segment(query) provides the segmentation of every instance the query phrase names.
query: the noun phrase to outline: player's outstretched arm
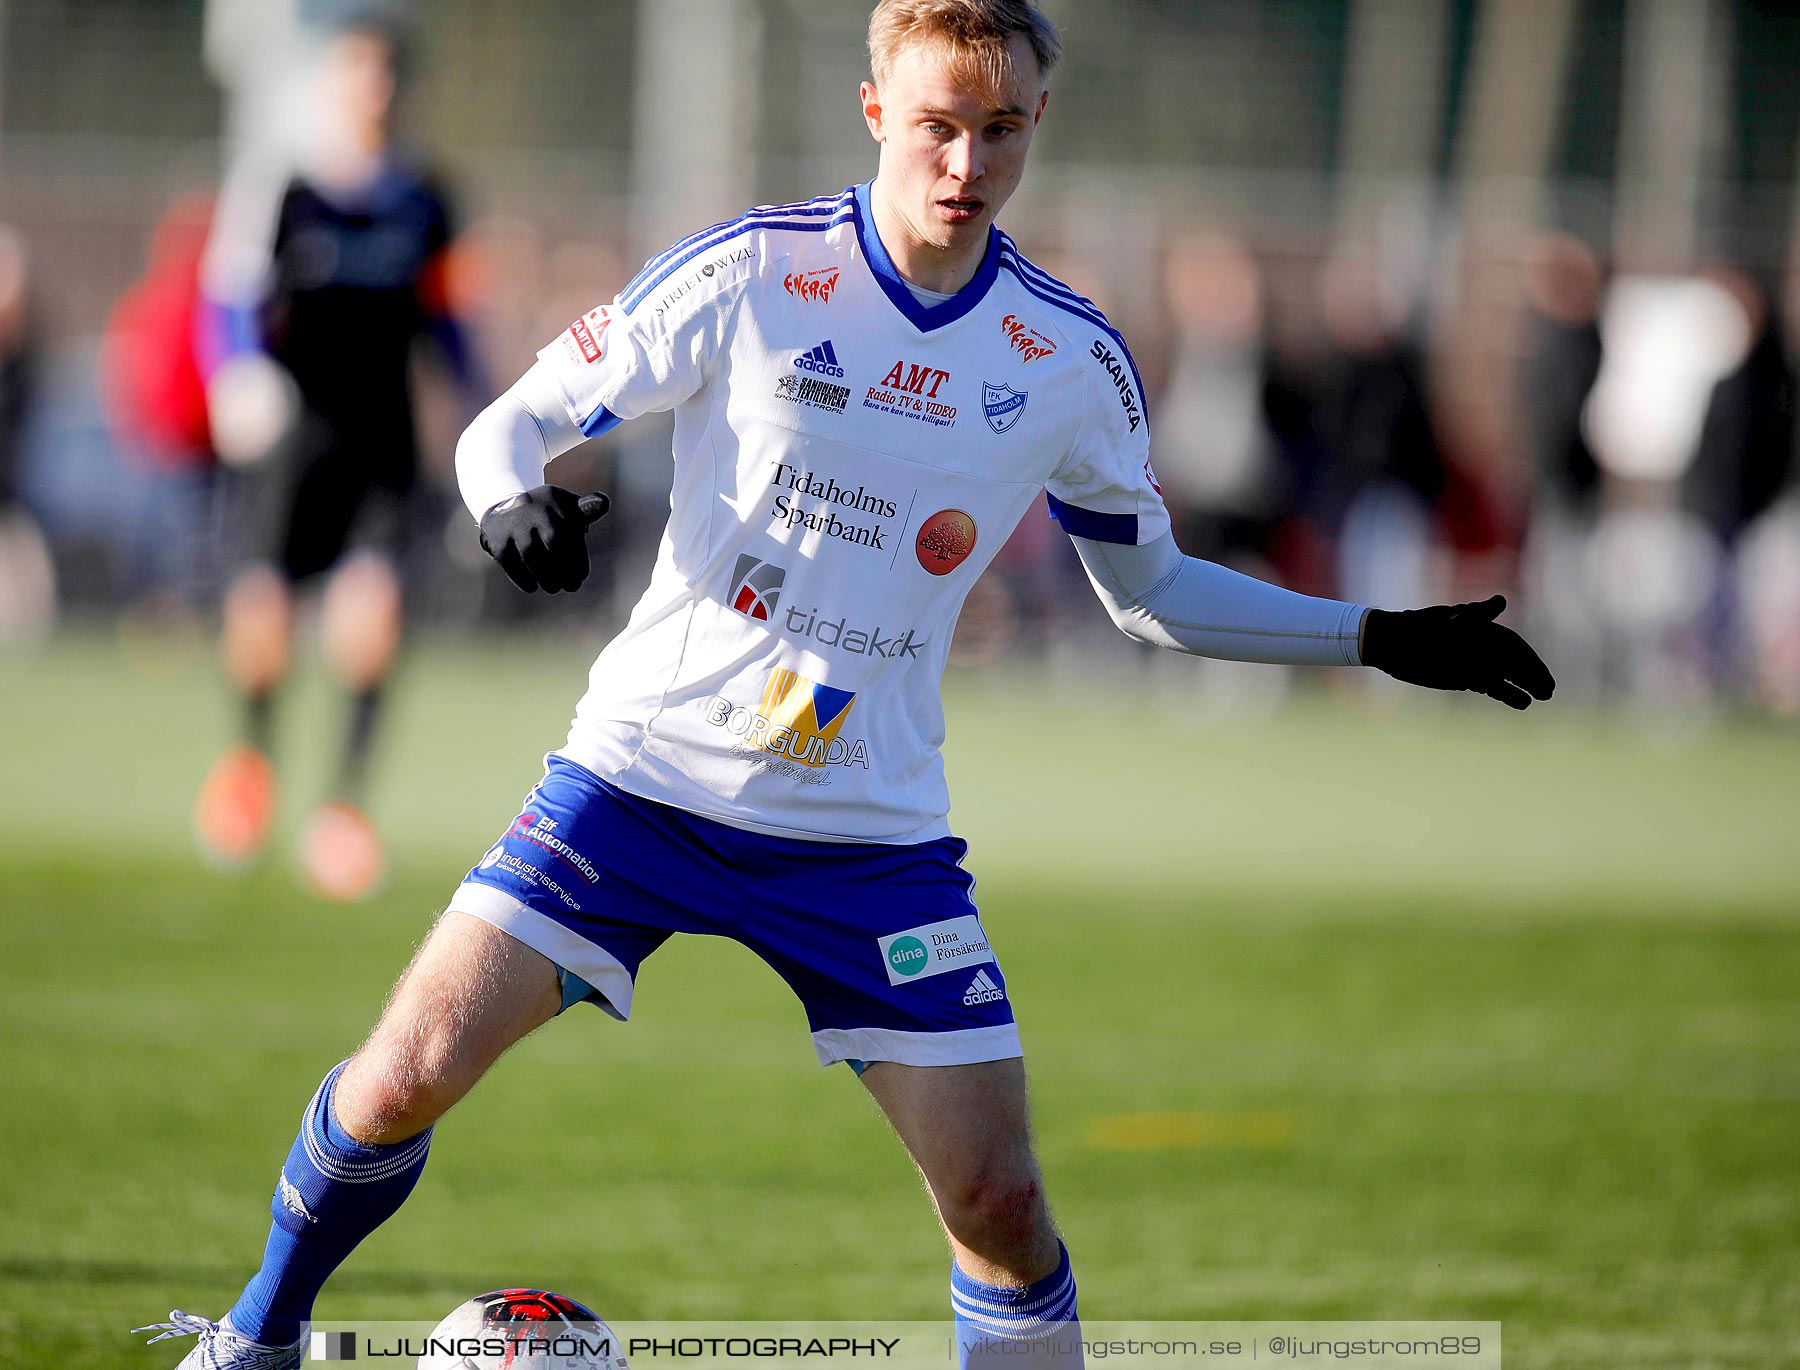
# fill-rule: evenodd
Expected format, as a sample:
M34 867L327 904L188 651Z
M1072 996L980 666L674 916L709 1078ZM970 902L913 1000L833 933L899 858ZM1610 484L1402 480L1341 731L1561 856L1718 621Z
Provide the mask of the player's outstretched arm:
M1556 684L1546 664L1520 635L1494 621L1507 605L1503 596L1495 595L1482 602L1397 612L1369 610L1362 628L1361 661L1409 683L1435 689L1475 691L1521 711L1534 700L1549 700Z
M1303 595L1182 553L1167 531L1149 542L1135 545L1071 537L1096 593L1119 629L1137 640L1193 655L1274 664L1335 666L1358 664L1358 633L1365 610L1362 606Z
M567 416L554 379L540 363L477 416L459 441L456 460L459 488L465 503L480 524L481 545L521 590L555 592L578 589L590 571L585 529L604 514L609 504L603 494L580 495L542 482L548 460L578 445L584 435Z
M1473 690L1520 709L1551 696L1555 683L1546 665L1519 635L1493 621L1506 604L1499 595L1483 603L1397 612L1371 610L1355 604L1301 595L1180 552L1171 535L1166 533L1140 546L1072 538L1096 592L1118 627L1137 640L1196 655L1276 664L1373 666L1409 683L1447 690Z

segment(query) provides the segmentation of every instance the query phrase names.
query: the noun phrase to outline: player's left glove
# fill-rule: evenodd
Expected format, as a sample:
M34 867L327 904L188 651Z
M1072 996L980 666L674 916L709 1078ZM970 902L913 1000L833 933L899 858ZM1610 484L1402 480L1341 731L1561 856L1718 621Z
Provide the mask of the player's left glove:
M1398 612L1370 610L1363 630L1362 661L1406 682L1435 689L1475 691L1522 711L1534 700L1548 700L1556 683L1542 659L1517 633L1492 621L1505 609L1505 597L1496 595L1483 602Z
M605 514L610 504L606 496L597 492L579 496L561 487L542 485L494 505L480 520L480 544L519 588L528 592L542 589L548 593L577 590L589 574L589 560L586 544L586 528Z

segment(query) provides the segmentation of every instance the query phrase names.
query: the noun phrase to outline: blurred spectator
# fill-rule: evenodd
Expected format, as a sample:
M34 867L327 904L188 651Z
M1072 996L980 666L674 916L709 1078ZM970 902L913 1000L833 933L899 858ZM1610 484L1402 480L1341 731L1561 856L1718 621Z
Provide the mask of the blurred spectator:
M1744 320L1749 342L1739 365L1714 383L1705 410L1695 457L1679 480L1680 507L1704 522L1727 546L1735 542L1746 527L1770 507L1790 479L1795 445L1795 381L1782 331L1767 290L1745 271L1720 263L1709 269L1706 278L1730 294Z
M146 273L121 296L107 324L102 356L103 390L121 454L142 462L149 480L148 503L140 536L150 590L180 606L193 606L217 587L215 573L222 530L216 473L198 345L201 314L200 269L211 221L211 201L193 196L173 204L155 228Z
M1741 298L1715 278L1685 277L1620 277L1612 282L1601 313L1603 361L1585 412L1585 429L1609 491L1594 534L1590 563L1601 629L1603 683L1617 684L1637 704L1657 711L1709 703L1719 671L1721 599L1727 588L1727 549L1713 525L1683 506L1680 493L1698 457L1720 383L1746 365L1754 348L1753 321ZM1722 434L1738 421L1721 414L1713 426Z
M1599 465L1615 480L1674 486L1694 462L1716 384L1745 364L1753 344L1752 322L1741 299L1718 281L1694 276L1621 276L1611 281L1600 318L1604 358L1585 412L1585 431Z
M0 223L0 646L43 634L54 621L55 584L50 555L37 523L20 498L26 422L33 394L37 356L31 313L29 260L22 236Z
M1432 601L1431 556L1436 539L1437 507L1445 485L1445 473L1426 400L1423 359L1403 335L1401 310L1388 296L1373 257L1348 251L1328 263L1320 282L1322 320L1330 347L1320 378L1313 421L1329 463L1320 473L1316 497L1325 526L1336 529L1338 596L1374 607L1395 608Z
M1603 347L1598 321L1605 281L1600 261L1583 242L1566 234L1547 234L1528 252L1523 283L1531 310L1525 364L1525 424L1536 492L1570 513L1592 515L1600 487L1600 470L1582 430L1582 412L1600 371Z
M1174 317L1173 355L1167 385L1156 406L1154 461L1183 549L1190 554L1242 567L1245 559L1264 560L1270 526L1293 494L1264 417L1266 362L1263 337L1264 309L1260 268L1243 242L1233 234L1203 230L1183 237L1172 250L1166 272L1166 295Z
M1583 413L1601 368L1604 347L1598 322L1606 279L1599 259L1584 243L1570 235L1556 233L1543 235L1527 253L1522 281L1528 307L1523 380L1523 426L1533 487L1523 569L1533 638L1555 664L1560 687L1580 691L1597 685L1600 669L1600 627L1586 560L1601 493L1601 472L1583 430Z
M1626 489L1598 520L1589 549L1590 573L1600 615L1604 651L1602 684L1618 690L1641 709L1660 715L1672 708L1703 707L1711 700L1711 677L1705 647L1707 617L1714 604L1726 565L1720 546L1701 523L1669 505L1662 490L1643 485Z
M1783 568L1770 551L1746 549L1745 534L1767 514L1791 477L1795 442L1795 377L1769 291L1747 273L1726 263L1709 267L1707 277L1732 295L1745 318L1750 344L1739 366L1714 384L1705 412L1695 458L1679 480L1679 507L1707 527L1736 571L1722 578L1710 613L1701 627L1701 646L1713 685L1737 699L1753 690L1780 707L1779 667L1758 659L1769 654L1757 649L1769 636L1758 632L1753 612L1771 598L1772 586L1762 583L1765 577L1780 578Z
M29 311L27 258L22 238L8 226L0 225L0 508L10 508L18 499L18 462L34 362Z
M1282 578L1270 559L1272 537L1295 495L1295 477L1283 466L1286 449L1273 438L1265 411L1269 367L1264 338L1265 306L1261 269L1241 237L1219 229L1197 229L1174 243L1165 270L1165 294L1174 320L1167 382L1154 404L1153 461L1183 551L1278 584ZM1254 706L1271 707L1282 699L1291 673L1285 668L1183 659L1179 690L1185 717L1196 706L1204 713L1239 715Z
M328 46L322 61L317 137L305 169L288 183L273 221L260 295L209 302L209 409L213 439L221 457L249 469L248 564L231 583L223 608L226 670L245 703L242 741L222 755L201 789L195 817L204 850L222 863L239 864L259 854L268 836L276 796L270 752L273 698L288 670L294 587L326 576L320 619L328 665L351 696L350 719L330 801L314 811L302 830L301 860L316 891L337 898L359 897L371 891L383 869L382 845L359 805L384 686L400 646L403 566L421 517L419 462L409 374L413 343L430 336L459 383L470 415L487 397L449 300L451 219L436 185L391 147L402 56L397 32L372 24L345 28Z
M204 386L197 347L201 311L200 266L210 226L210 203L195 197L174 204L155 227L146 274L121 296L107 327L106 381L115 423L154 462L176 467L211 464L213 460Z
M1800 717L1800 491L1792 489L1746 529L1739 542L1735 566L1734 596L1743 645L1747 655L1751 698L1762 707L1786 717Z

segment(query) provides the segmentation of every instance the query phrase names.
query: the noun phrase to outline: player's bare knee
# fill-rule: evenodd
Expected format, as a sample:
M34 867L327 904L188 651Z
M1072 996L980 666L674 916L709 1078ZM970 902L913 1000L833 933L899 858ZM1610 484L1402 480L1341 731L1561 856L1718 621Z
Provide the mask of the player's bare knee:
M1028 1247L1047 1218L1042 1183L1035 1166L989 1166L949 1185L937 1197L946 1226L958 1240L977 1249Z
M400 1141L437 1121L468 1093L509 1045L554 1015L561 1002L554 967L546 958L477 918L450 910L440 919L399 981L372 1035L346 1068L339 1085L340 1120L358 1140Z
M462 1078L453 1061L444 1059L421 1062L397 1082L392 1098L395 1122L405 1124L415 1131L439 1121L466 1093L475 1081Z
M437 1122L467 1091L473 1082L464 1078L451 1055L441 1051L421 1051L408 1044L383 1039L378 1035L353 1058L340 1077L334 1093L334 1110L341 1126L359 1142L387 1144L411 1137Z
M493 1054L467 1006L429 986L415 986L412 994L405 985L358 1058L368 1060L386 1107L414 1115L426 1112L438 1117L477 1081Z
M354 1139L365 1144L384 1144L414 1135L435 1120L429 1117L420 1122L421 1109L406 1077L392 1070L366 1048L345 1067L334 1088L332 1106L337 1123Z
M463 1019L454 1004L417 985L408 974L370 1038L346 1066L335 1093L340 1122L359 1140L389 1141L403 1139L436 1122L471 1088L481 1069L467 1064L470 1054L458 1028Z
M391 563L377 554L361 553L347 560L332 576L321 605L321 630L325 655L332 672L345 685L358 691L373 688L387 676L399 648L402 616L402 597L398 577Z

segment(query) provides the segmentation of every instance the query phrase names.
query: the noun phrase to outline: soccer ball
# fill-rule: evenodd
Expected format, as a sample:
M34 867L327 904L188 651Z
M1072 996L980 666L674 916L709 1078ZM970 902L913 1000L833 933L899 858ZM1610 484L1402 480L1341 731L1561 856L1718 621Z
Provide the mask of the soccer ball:
M593 1311L568 1297L540 1289L514 1288L483 1293L454 1309L432 1332L417 1363L419 1370L566 1370L628 1370L615 1334Z

